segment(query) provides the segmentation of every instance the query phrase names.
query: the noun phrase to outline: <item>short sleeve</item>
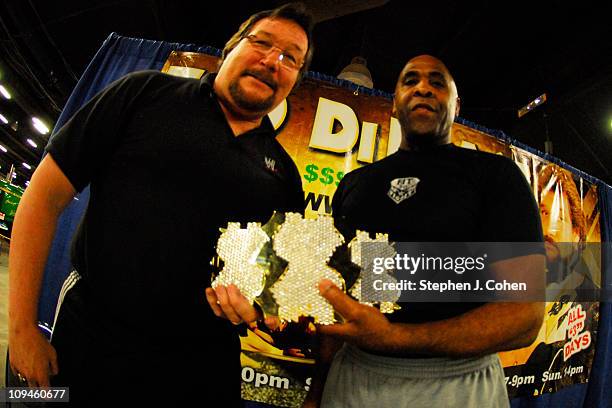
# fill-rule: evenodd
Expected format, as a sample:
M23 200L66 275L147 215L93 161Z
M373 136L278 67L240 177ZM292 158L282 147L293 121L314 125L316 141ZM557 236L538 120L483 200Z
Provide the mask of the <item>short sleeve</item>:
M332 215L334 219L334 225L341 233L345 238L346 240L350 240L355 234L355 226L347 219L346 212L344 210L347 188L351 175L347 174L340 182L332 198Z
M499 167L490 169L490 179L487 184L485 194L484 207L482 213L483 242L543 242L543 236L539 209L529 184L520 170L511 160L503 158L495 158L501 160L491 163Z
M82 191L90 181L95 171L101 167L122 135L122 129L128 114L135 101L144 88L147 81L153 74L148 71L144 71L127 75L112 83L82 106L51 138L45 150L50 154L77 191Z

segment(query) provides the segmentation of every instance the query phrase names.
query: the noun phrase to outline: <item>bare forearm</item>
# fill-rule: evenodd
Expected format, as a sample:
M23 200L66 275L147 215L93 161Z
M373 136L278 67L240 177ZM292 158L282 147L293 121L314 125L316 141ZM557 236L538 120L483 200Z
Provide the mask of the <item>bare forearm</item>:
M10 326L13 331L24 325L31 327L36 324L37 318L38 299L41 287L44 269L59 215L74 196L75 190L50 155L47 155L33 175L30 185L23 195L15 217L12 234L12 239L9 257L9 310Z
M16 328L24 324L29 325L36 324L38 301L42 280L44 268L53 235L55 230L56 218L52 215L44 216L44 209L37 208L37 204L29 205L27 201L20 206L13 227L11 247L9 257L9 314L11 326Z
M455 317L443 320L418 324L406 324L392 323L378 310L370 306L360 304L346 295L330 281L322 280L319 284L319 291L344 319L344 323L320 327L320 332L343 339L365 350L400 356L414 355L458 357L477 356L527 346L533 342L541 326L544 310L542 303L488 303ZM514 276L522 279L530 277L534 289L543 288L545 259L544 255L532 254L495 262L488 266L494 276Z
M543 303L488 303L462 315L444 320L419 324L392 324L388 332L387 340L382 343L379 351L397 355L422 354L420 355L461 357L476 356L523 347L532 343L540 327L543 316Z

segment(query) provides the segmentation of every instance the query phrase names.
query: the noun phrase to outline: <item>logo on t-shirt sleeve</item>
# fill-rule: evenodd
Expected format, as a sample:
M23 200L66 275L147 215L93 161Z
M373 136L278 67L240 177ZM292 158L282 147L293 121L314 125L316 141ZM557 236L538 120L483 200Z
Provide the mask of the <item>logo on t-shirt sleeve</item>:
M396 204L399 204L406 199L412 197L416 192L417 185L420 181L420 179L413 177L408 177L404 178L396 178L390 182L390 188L387 194Z

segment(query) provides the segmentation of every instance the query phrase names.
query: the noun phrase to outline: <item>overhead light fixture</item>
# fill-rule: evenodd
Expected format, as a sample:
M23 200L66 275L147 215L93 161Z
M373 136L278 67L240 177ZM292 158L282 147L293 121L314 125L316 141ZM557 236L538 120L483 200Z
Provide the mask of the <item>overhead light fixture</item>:
M2 145L0 145L0 150L6 153L7 151L6 147L5 147Z
M34 126L36 130L42 134L46 134L49 133L49 129L39 118L35 117L33 117L32 120Z
M541 105L546 102L547 98L546 92L533 100L526 105L521 108L517 111L518 119L532 111L537 107ZM553 153L553 143L550 137L548 129L547 115L546 112L543 112L543 117L545 129L545 136L544 149L545 153L552 155Z
M11 99L11 95L9 91L2 85L0 85L0 93L7 99Z
M32 147L36 148L38 147L36 143L32 140L31 139L27 139L27 141Z
M24 162L23 161L22 165L29 170L31 170L31 166L28 164Z
M4 124L8 124L8 122L9 122L7 118L1 114L0 115L0 122L1 120Z
M542 105L547 99L547 95L544 93L533 100L523 107L518 110L518 117L520 118L534 109L538 106Z
M337 78L346 80L367 88L373 88L373 83L372 79L371 74L366 65L366 59L362 57L357 56L352 59L350 64L345 67L337 77Z

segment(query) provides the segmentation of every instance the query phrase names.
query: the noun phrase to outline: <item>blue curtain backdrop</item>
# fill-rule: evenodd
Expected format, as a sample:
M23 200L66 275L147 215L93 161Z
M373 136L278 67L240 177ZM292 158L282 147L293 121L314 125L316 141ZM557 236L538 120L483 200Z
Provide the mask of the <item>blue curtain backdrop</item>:
M211 47L200 47L190 44L183 44L128 38L112 33L105 41L83 74L68 101L54 129L59 129L85 102L113 81L132 71L148 69L160 70L171 51L194 51L220 56L219 50ZM537 398L527 397L512 399L512 408L603 407L612 407L612 401L610 385L612 381L612 303L600 303L600 324L597 338L595 360L588 384L578 384L551 394L545 394ZM39 305L39 320L43 326L50 327L53 321L57 299L63 281L70 271L70 248L71 238L78 225L87 205L90 191L87 187L61 215L45 272L44 284ZM562 166L598 186L603 240L609 242L612 237L612 188L599 180L564 163L552 156L545 154L514 140L502 132L484 128L459 118L459 122L493 135L514 145ZM392 97L392 95L376 90L359 87L352 83L317 73L310 72L307 76L326 81L371 95ZM612 291L612 257L609 251L604 251L603 270L604 285ZM265 407L265 404L251 403L248 407Z

